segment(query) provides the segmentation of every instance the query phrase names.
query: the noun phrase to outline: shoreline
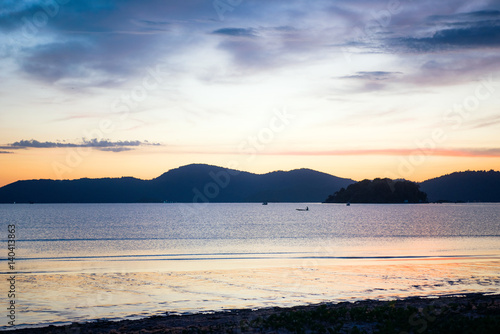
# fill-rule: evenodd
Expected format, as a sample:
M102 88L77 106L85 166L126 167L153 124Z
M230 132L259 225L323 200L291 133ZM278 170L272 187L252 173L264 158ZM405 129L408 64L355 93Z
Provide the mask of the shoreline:
M496 333L500 325L500 295L489 295L481 293L421 297L412 297L389 301L368 300L352 302L326 303L285 308L276 307L253 310L247 309L237 309L217 312L186 315L172 315L156 316L135 320L121 320L117 321L101 320L83 323L74 323L70 325L4 330L8 333L34 334L65 333L111 333L115 334L126 333L169 333L173 334L188 333L379 333L423 333L427 331L434 333L450 332Z

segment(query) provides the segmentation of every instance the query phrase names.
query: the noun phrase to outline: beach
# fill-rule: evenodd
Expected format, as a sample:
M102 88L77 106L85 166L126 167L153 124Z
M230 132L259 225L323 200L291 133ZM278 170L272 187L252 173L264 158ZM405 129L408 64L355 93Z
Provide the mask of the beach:
M53 326L14 330L9 333L31 333L35 334L64 333L108 333L112 334L127 333L169 333L173 334L190 333L496 333L500 327L500 295L464 294L464 295L421 298L414 297L399 300L385 301L368 300L355 302L330 303L284 308L275 307L255 310L239 309L211 313L187 315L170 315L156 316L138 320L106 321L97 321L60 326Z

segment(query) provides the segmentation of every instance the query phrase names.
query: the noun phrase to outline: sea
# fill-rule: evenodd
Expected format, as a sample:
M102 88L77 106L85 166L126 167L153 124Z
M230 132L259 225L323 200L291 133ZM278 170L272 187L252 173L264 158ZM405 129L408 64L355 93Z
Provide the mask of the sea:
M0 260L0 329L25 328L103 320L137 319L155 315L205 313L235 309L253 309L363 300L393 300L413 296L434 297L444 295L457 295L476 292L490 294L500 294L500 204L478 203L446 204L350 204L289 203L199 204L166 203L157 204L0 204L0 246L3 255ZM15 248L9 257L8 240L15 240ZM12 300L15 304L14 323L10 319Z

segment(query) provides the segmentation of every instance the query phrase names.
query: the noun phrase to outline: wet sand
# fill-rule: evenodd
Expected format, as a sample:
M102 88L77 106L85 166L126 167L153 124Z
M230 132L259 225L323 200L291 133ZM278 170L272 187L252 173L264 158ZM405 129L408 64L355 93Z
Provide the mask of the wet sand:
M101 321L78 324L14 330L9 333L31 333L35 334L64 333L78 334L82 333L107 333L111 334L126 333L244 333L497 333L500 326L500 295L467 294L456 296L444 296L429 298L419 298L415 297L391 301L380 301L370 300L354 302L326 303L288 308L271 308L255 310L235 310L205 314L156 316L139 320Z

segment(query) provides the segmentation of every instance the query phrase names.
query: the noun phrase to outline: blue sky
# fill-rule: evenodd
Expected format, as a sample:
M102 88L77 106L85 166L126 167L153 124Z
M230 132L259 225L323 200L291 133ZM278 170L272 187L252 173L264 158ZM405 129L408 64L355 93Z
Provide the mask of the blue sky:
M97 177L131 175L149 179L180 165L197 162L226 166L259 173L305 167L356 179L386 176L421 180L457 170L474 169L500 169L500 51L500 1L271 1L228 0L204 1L100 1L46 0L42 1L4 1L0 13L0 109L0 185L20 179Z

